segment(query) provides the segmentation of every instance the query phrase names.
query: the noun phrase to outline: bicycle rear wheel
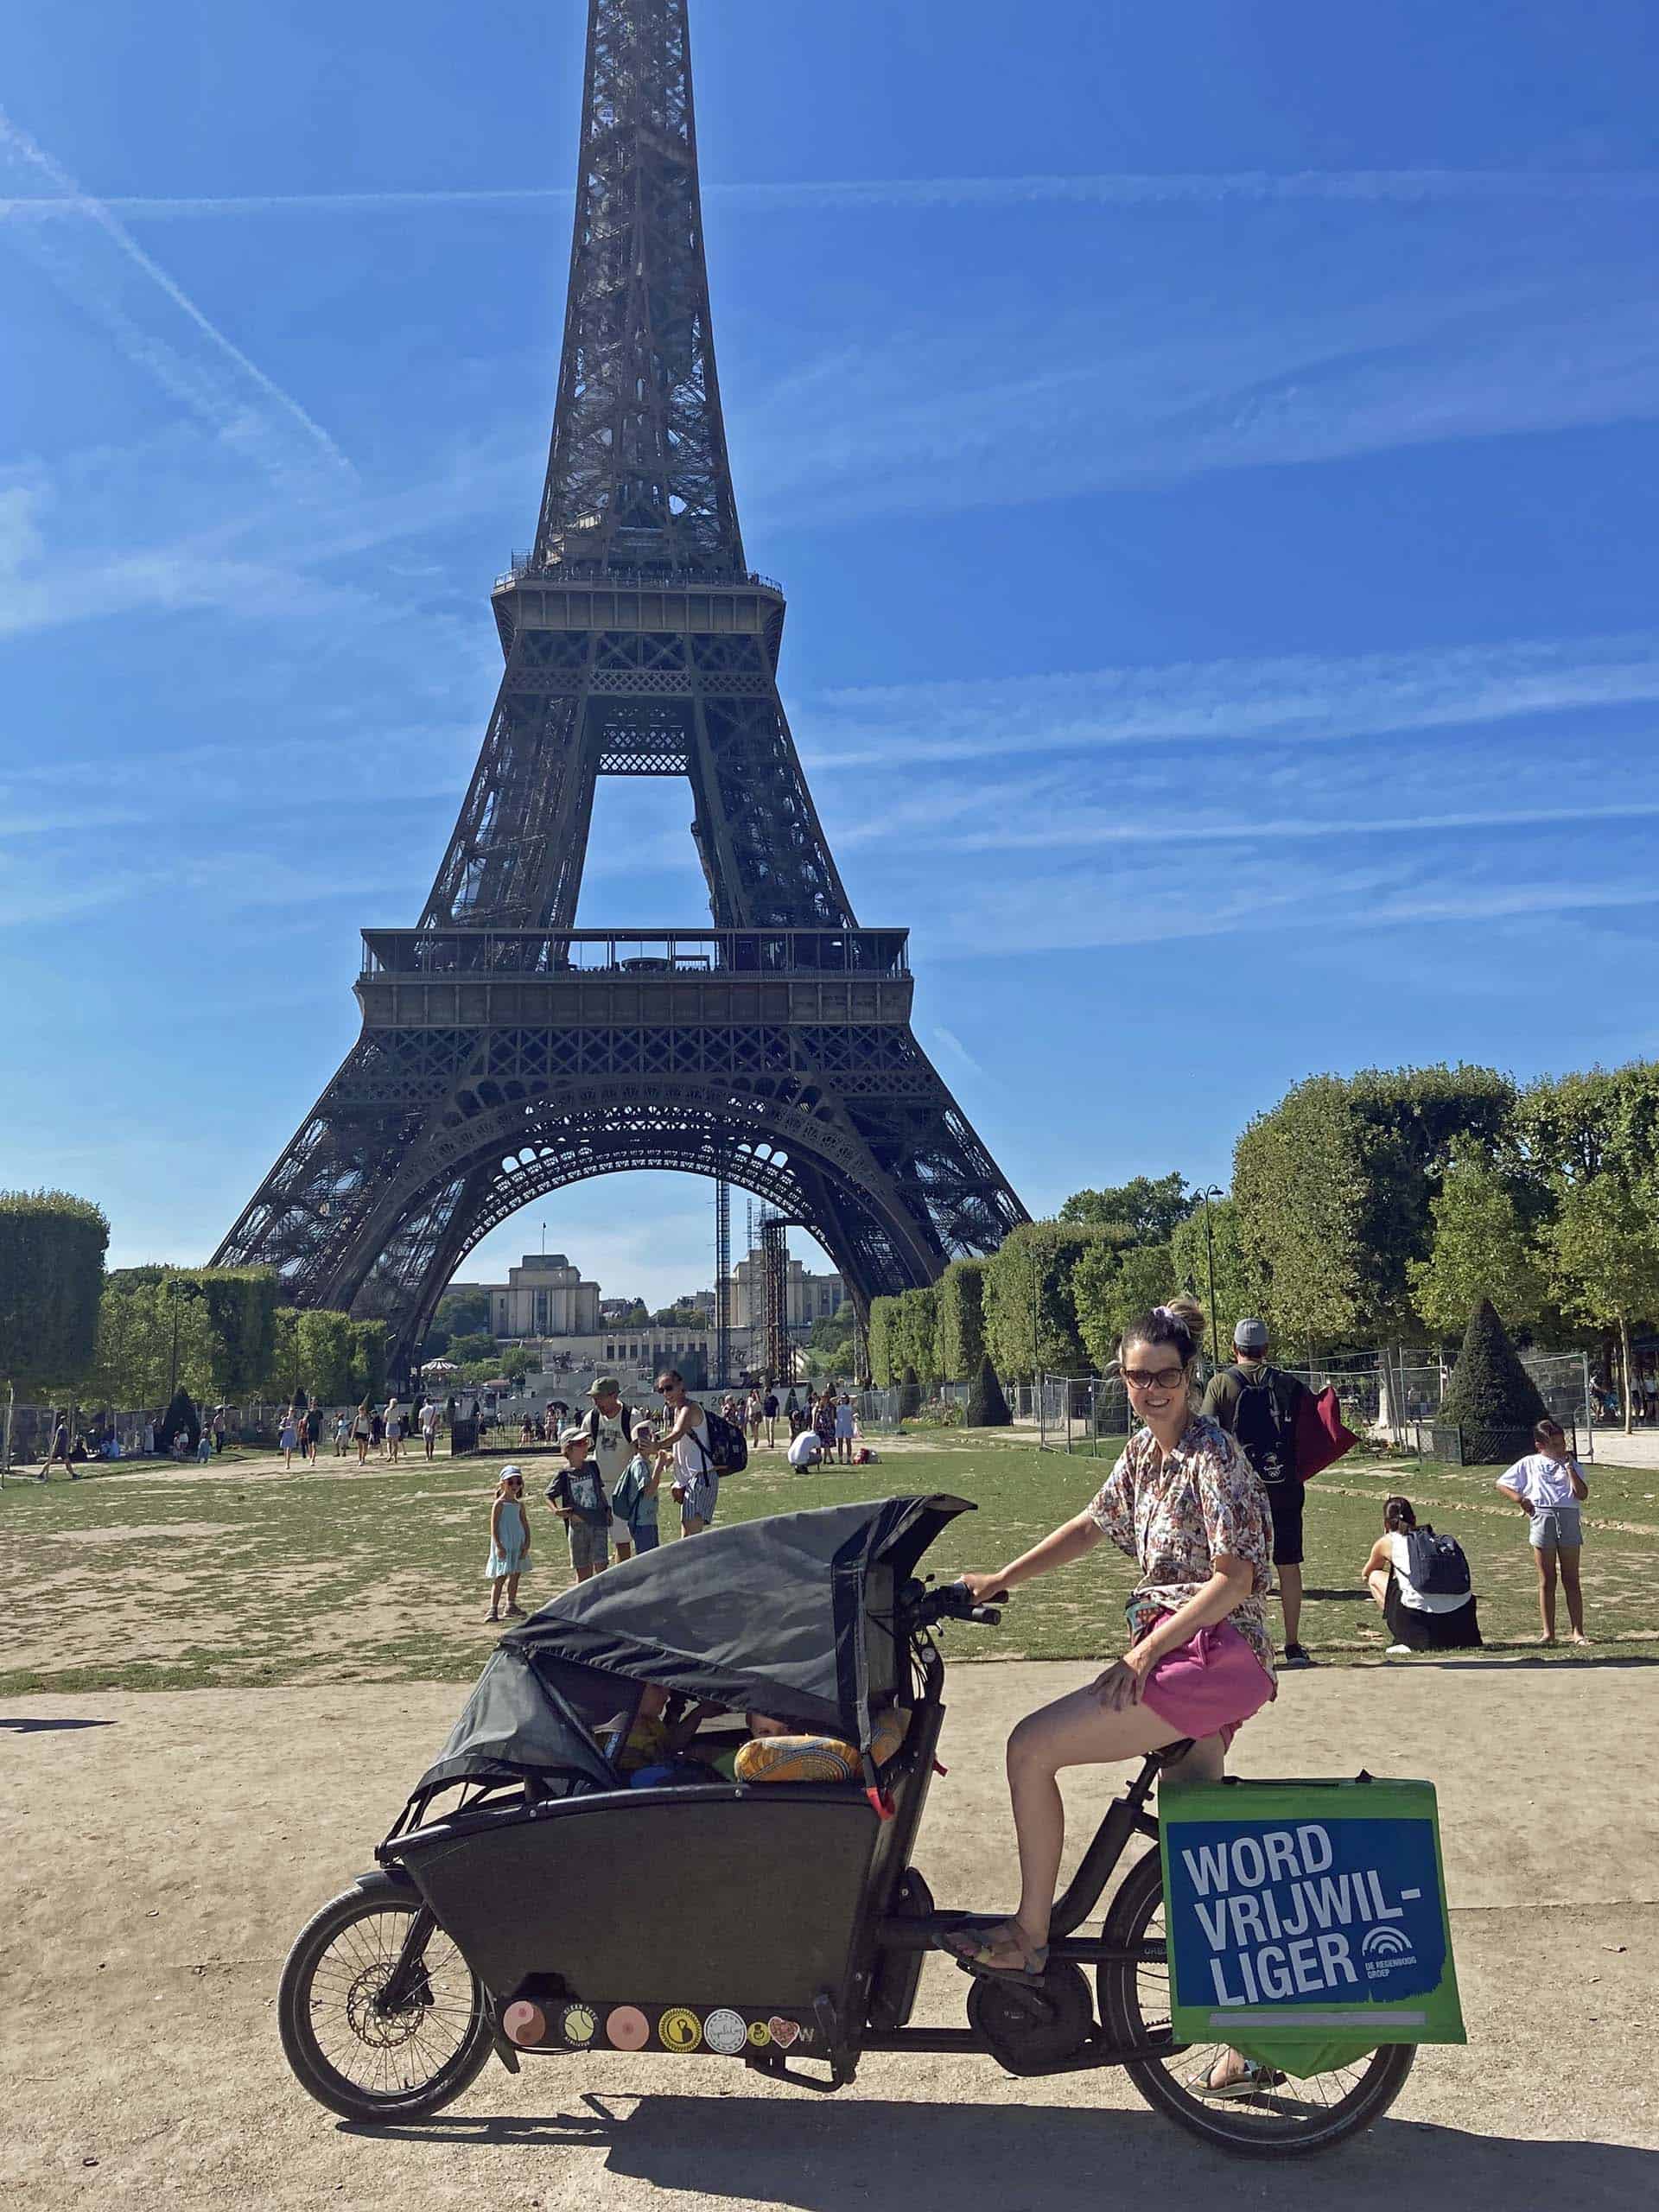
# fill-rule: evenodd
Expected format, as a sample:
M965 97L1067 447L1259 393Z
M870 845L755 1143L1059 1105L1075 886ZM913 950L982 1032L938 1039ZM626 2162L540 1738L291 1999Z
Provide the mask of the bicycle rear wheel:
M1131 2061L1125 2069L1147 2102L1202 2139L1244 2156L1287 2157L1328 2150L1374 2122L1393 2104L1410 2069L1416 2052L1412 2045L1380 2046L1347 2066L1306 2077L1273 2077L1249 2096L1223 2100L1203 2094L1190 2085L1206 2079L1227 2046L1178 2046L1166 2058ZM1122 1885L1106 1922L1105 1940L1117 1948L1146 1947L1151 1955L1135 1963L1103 1964L1096 1972L1100 2016L1113 2044L1136 2043L1169 2032L1169 1979L1163 1956L1164 1910L1160 1861L1155 1850L1137 1862Z
M335 2113L359 2121L423 2117L448 2104L473 2082L488 2058L493 2043L483 1990L447 1933L435 1926L422 1953L421 1969L407 2002L391 2011L380 2000L421 1904L418 1896L385 1874L377 1874L332 1900L301 1931L286 1962L279 1991L278 2018L283 2050L296 2077L313 2097Z

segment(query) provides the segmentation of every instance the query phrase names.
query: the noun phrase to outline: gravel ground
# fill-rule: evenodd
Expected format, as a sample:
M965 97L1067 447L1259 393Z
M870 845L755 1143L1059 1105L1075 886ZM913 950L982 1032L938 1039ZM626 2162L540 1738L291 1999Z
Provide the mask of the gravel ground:
M492 2063L467 2096L431 2123L372 2133L345 2126L309 2101L288 2075L276 2039L275 1992L283 1953L302 1920L360 1866L459 1707L454 1685L28 1697L6 1701L0 1832L15 1911L0 1934L0 2090L10 2120L0 2154L0 2191L38 2212L68 2204L548 2208L715 2201L818 2212L1016 2212L1225 2187L1234 2201L1385 2212L1414 2203L1510 2212L1560 2201L1621 2212L1659 2199L1659 2119L1647 2065L1646 2005L1659 1985L1659 1730L1645 1665L1575 1670L1504 1666L1322 1672L1287 1678L1277 1705L1239 1738L1239 1771L1427 1773L1437 1779L1469 2047L1425 2050L1393 2115L1358 2142L1303 2166L1243 2165L1206 2150L1146 2109L1116 2073L1013 2082L988 2061L878 2056L836 2099L808 2098L710 2057L530 2061L516 2080ZM938 1781L917 1857L943 1900L997 1906L1012 1897L1012 1850L1000 1778L1000 1744L1012 1718L1090 1672L1070 1663L957 1669ZM928 1965L921 2017L959 2020L963 1981L946 1962ZM1106 1791L1098 1773L1073 1783L1073 1842L1079 1847Z

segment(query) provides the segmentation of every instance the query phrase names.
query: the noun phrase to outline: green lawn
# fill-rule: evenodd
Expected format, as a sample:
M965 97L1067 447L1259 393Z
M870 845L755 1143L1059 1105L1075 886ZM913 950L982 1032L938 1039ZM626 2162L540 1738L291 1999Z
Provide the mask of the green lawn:
M303 1476L252 1454L208 1467L91 1471L80 1483L8 1484L0 1496L0 1613L9 1624L0 1688L7 1691L194 1687L472 1678L491 1646L483 1580L493 1465L447 1459L362 1472L328 1458ZM1305 1639L1324 1660L1347 1663L1378 1654L1386 1639L1357 1580L1387 1491L1405 1490L1421 1514L1457 1534L1471 1557L1489 1645L1517 1651L1536 1636L1533 1569L1520 1516L1492 1496L1493 1470L1410 1469L1348 1461L1310 1489ZM997 1567L1079 1507L1106 1472L1106 1462L1044 1453L1005 1436L942 1433L885 1446L879 1468L796 1475L767 1452L721 1489L721 1521L856 1497L943 1489L972 1500L980 1510L953 1524L929 1559L938 1573ZM1659 1645L1659 1475L1642 1469L1594 1473L1584 1558L1589 1630L1602 1656ZM954 1630L957 1656L1097 1658L1120 1649L1129 1562L1104 1552L1019 1594L999 1631ZM569 1580L560 1530L538 1503L549 1457L526 1452L536 1535L525 1602L543 1603Z

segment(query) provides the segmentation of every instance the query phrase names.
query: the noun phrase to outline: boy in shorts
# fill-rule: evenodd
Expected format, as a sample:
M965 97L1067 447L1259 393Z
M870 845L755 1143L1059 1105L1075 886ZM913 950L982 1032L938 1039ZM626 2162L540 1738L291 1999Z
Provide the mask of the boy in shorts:
M613 1515L599 1469L589 1462L592 1440L585 1429L572 1427L563 1433L560 1441L565 1464L556 1473L545 1491L546 1504L566 1522L571 1562L578 1582L584 1581L609 1565L609 1529Z
M1588 1495L1588 1484L1560 1425L1547 1417L1536 1423L1533 1435L1539 1449L1514 1464L1498 1478L1496 1487L1529 1515L1529 1541L1537 1563L1543 1643L1555 1643L1555 1600L1557 1570L1565 1593L1573 1643L1586 1644L1580 1571L1581 1541L1580 1503Z

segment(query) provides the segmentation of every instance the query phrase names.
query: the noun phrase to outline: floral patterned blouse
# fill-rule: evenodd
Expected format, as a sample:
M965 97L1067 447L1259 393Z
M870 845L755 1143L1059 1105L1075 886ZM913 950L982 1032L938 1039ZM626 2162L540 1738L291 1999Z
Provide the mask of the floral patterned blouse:
M1264 1600L1271 1582L1269 1515L1265 1489L1235 1440L1207 1416L1193 1415L1175 1449L1165 1455L1149 1428L1133 1434L1106 1482L1087 1509L1089 1517L1141 1568L1142 1577L1128 1605L1132 1634L1137 1641L1155 1613L1177 1610L1210 1579L1217 1554L1241 1559L1254 1570L1251 1593L1228 1616L1271 1678L1276 1678Z

